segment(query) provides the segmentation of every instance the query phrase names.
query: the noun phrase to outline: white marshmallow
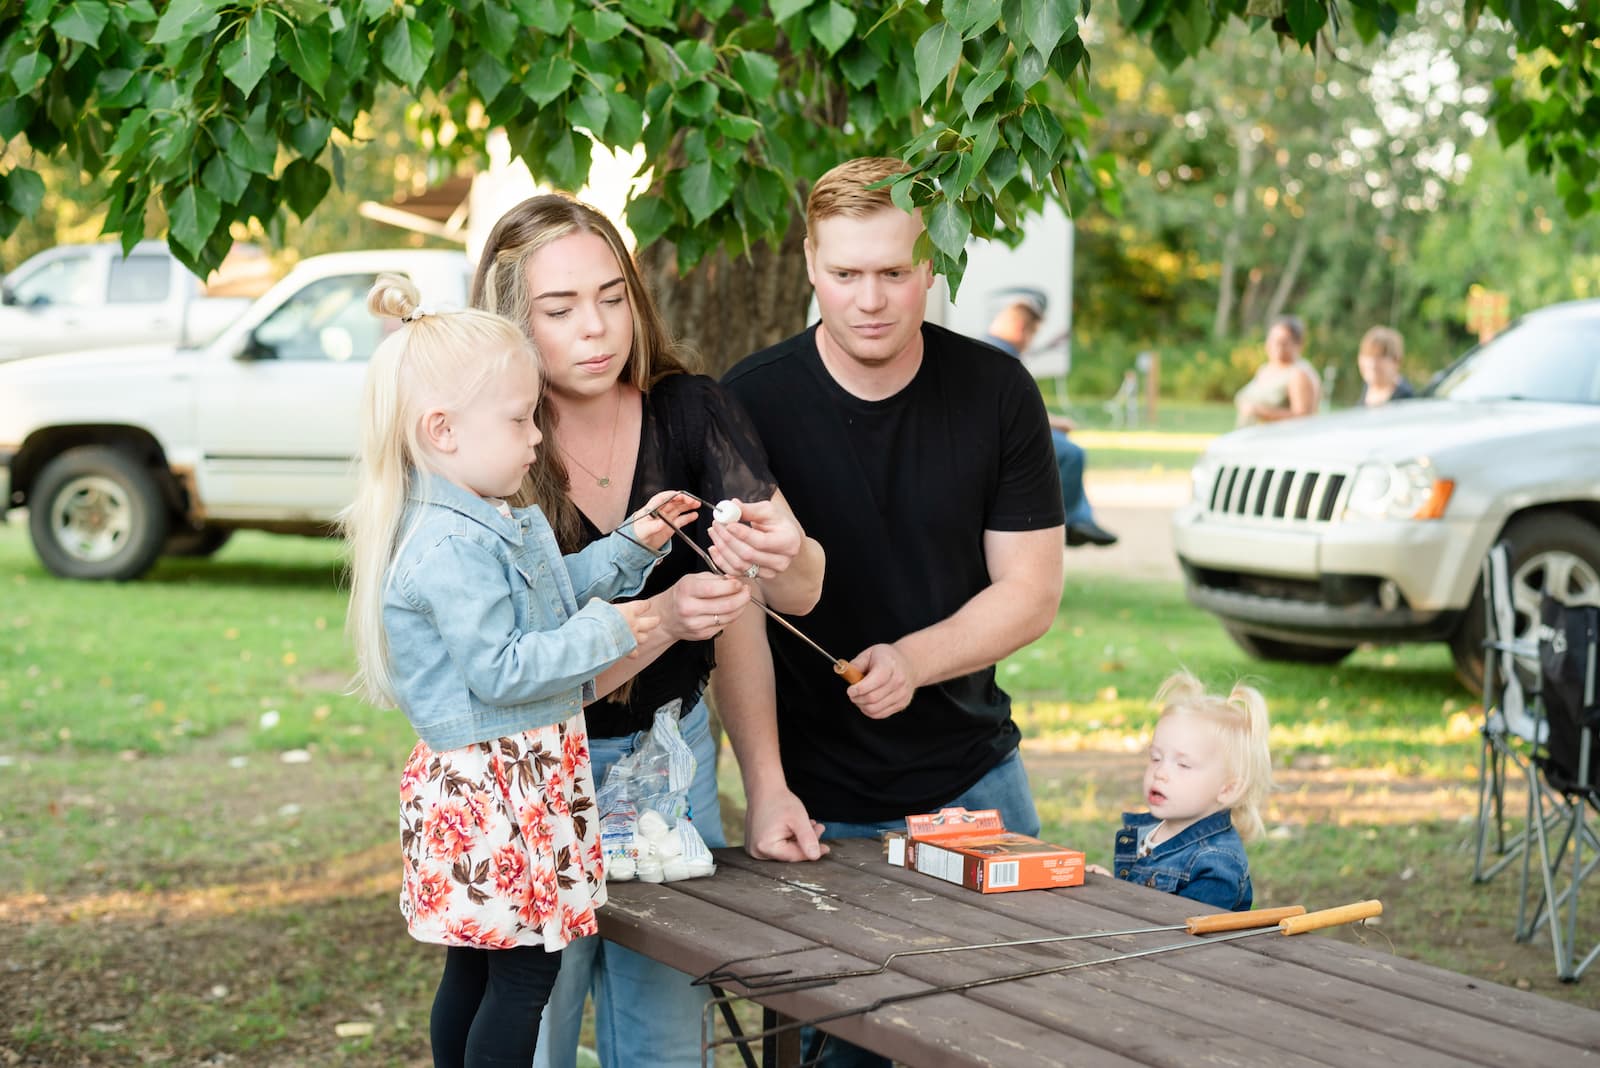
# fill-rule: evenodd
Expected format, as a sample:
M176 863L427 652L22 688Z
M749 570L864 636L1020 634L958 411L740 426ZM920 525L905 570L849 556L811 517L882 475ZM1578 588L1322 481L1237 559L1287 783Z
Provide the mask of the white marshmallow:
M653 858L639 860L636 867L636 875L639 880L652 883L659 883L664 881L663 866L660 861Z
M738 522L742 513L739 505L736 501L729 499L718 502L713 508L713 518L714 522L728 525Z
M715 864L710 861L690 861L684 863L689 878L707 877L713 874L715 870Z
M689 866L681 860L674 859L662 864L662 873L664 880L669 882L683 880L690 877Z
M635 877L637 869L633 859L625 855L617 855L609 860L606 866L606 875L608 879L619 881L626 881L631 880Z
M667 859L679 857L683 852L683 845L681 837L676 831L670 831L658 839L654 840L655 852L663 858L664 864Z

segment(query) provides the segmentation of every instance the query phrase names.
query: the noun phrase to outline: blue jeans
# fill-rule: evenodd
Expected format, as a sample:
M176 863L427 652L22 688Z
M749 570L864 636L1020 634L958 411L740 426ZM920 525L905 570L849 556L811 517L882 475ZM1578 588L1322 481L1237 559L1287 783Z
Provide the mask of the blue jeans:
M690 976L593 935L573 941L563 950L560 971L541 1020L534 1068L574 1068L585 999L592 993L595 1001L596 1043L600 1063L608 1068L630 1068L647 1065L657 1068L700 1068L701 1015L709 999L709 988L692 986ZM725 846L716 781L714 744L709 731L709 712L703 701L680 720L680 732L695 754L696 772L689 794L690 817L709 848ZM634 751L648 736L642 732L625 738L590 738L591 758L596 785L617 760Z
M1062 493L1066 524L1093 522L1093 511L1086 498L1083 482L1086 459L1084 450L1070 440L1067 433L1053 428L1051 434Z
M940 807L962 807L970 811L991 808L999 811L1007 829L1035 837L1040 832L1040 822L1019 750L1014 750L1009 756L966 791ZM802 1030L803 1061L816 1060L817 1068L888 1068L892 1063L889 1059L808 1027ZM826 825L822 838L878 837L881 831L891 829L905 830L904 817L873 823L851 823L831 822Z

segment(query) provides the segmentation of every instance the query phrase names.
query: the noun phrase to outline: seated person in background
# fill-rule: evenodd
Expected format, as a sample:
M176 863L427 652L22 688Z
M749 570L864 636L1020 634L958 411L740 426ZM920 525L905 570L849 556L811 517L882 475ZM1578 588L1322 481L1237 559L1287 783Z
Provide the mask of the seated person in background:
M1069 440L1068 433L1076 427L1073 421L1064 416L1049 414L1049 421L1066 516L1065 542L1070 548L1084 545L1109 546L1117 542L1118 537L1098 525L1084 492L1083 477L1086 459L1084 450ZM1003 290L997 297L1003 304L993 319L983 340L1009 354L1019 358L1026 352L1042 323L1047 305L1047 297L1042 291L1030 288Z
M1415 397L1415 390L1402 374L1400 366L1404 351L1403 338L1398 332L1388 327L1374 326L1364 334L1358 350L1358 367L1363 383L1360 404L1367 406L1380 406L1390 401Z
M1270 325L1265 344L1267 360L1244 387L1235 395L1237 425L1241 427L1311 415L1317 413L1321 391L1320 379L1312 365L1301 356L1305 339L1305 325L1298 316L1280 316Z
M1151 744L1142 787L1150 812L1124 814L1124 825L1115 838L1115 877L1233 911L1250 910L1253 894L1243 842L1262 835L1260 809L1271 786L1268 713L1262 694L1250 687L1237 684L1226 698L1208 694L1196 678L1181 671L1165 681L1155 698L1162 709ZM1092 864L1087 870L1103 875L1113 874Z

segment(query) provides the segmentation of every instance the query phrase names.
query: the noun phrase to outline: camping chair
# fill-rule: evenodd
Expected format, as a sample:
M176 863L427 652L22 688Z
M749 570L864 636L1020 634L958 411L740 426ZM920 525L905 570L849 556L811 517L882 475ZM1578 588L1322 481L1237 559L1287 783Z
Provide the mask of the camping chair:
M1600 606L1567 604L1548 596L1542 602L1539 638L1542 700L1549 736L1534 752L1533 763L1548 790L1532 794L1539 807L1550 811L1529 814L1537 840L1542 893L1529 933L1548 922L1559 979L1575 982L1600 954L1600 936L1580 960L1578 921L1583 883L1600 865L1600 728L1600 701L1597 697L1597 662L1600 658ZM1600 909L1591 909L1586 937L1592 934Z
M1482 566L1482 593L1486 613L1483 670L1483 721L1473 877L1475 882L1486 882L1524 853L1530 843L1527 825L1510 835L1505 810L1505 794L1508 776L1536 788L1537 777L1531 774L1530 753L1543 723L1532 711L1538 700L1536 676L1529 667L1538 661L1537 638L1515 639L1516 613L1511 595L1508 547L1502 540L1491 549ZM1525 928L1526 894L1516 926L1520 937ZM1530 799L1527 811L1530 818L1535 809ZM1528 879L1528 865L1524 865L1524 879Z

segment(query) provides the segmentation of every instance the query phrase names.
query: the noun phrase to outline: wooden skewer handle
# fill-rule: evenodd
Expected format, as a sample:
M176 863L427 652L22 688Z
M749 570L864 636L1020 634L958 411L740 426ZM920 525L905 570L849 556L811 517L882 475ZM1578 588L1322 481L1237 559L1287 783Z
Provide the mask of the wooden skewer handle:
M1302 904L1267 909L1239 912L1230 912L1189 918L1186 922L1187 932L1191 934L1203 934L1275 926L1285 919L1306 914L1306 909Z
M1354 922L1381 915L1383 908L1381 901L1374 899L1311 913L1283 920L1279 925L1281 932L1286 936Z
M854 684L862 681L864 675L847 661L841 659L834 662L833 668L836 673L844 678L848 684Z

